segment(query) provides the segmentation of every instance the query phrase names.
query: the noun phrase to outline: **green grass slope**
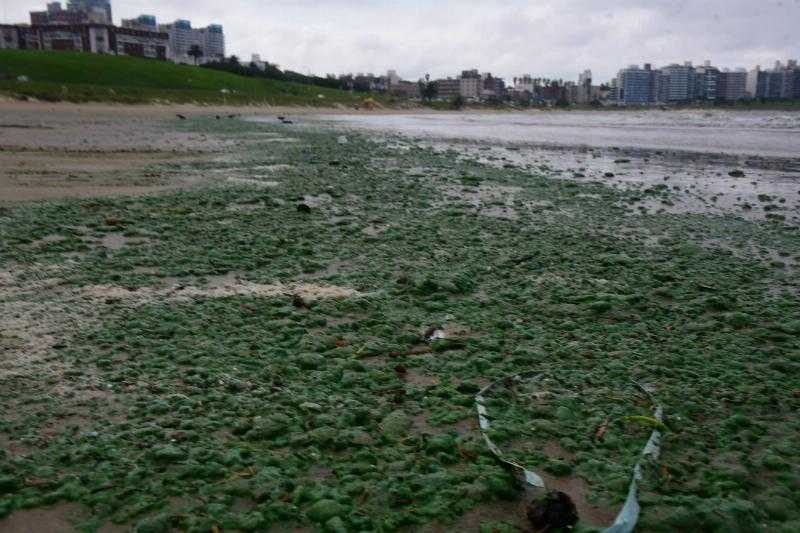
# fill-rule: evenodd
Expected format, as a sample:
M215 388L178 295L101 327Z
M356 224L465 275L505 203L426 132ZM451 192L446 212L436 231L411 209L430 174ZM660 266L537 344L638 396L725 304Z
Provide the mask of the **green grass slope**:
M363 100L362 96L341 91L293 83L244 77L207 69L139 58L81 53L16 50L0 50L0 92L52 101L88 102L97 101L132 103L146 103L164 101L180 103L207 103L297 105L312 105L353 104ZM19 76L26 76L31 80L26 82L16 81Z

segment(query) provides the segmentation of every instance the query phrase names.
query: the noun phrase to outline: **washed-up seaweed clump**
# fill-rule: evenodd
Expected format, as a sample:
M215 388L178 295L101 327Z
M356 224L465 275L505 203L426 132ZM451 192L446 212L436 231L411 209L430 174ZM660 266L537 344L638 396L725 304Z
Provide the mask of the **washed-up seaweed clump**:
M631 383L646 383L666 409L660 466L648 474L641 495L641 531L794 531L800 523L800 420L799 304L794 266L776 266L750 247L770 248L786 258L800 257L800 237L793 226L723 217L648 212L629 207L635 192L553 179L544 171L496 167L435 151L407 138L376 142L352 133L344 145L331 130L197 119L175 126L240 139L215 185L150 197L55 202L13 207L0 214L0 270L11 272L1 304L51 323L57 334L43 357L0 377L0 517L65 501L81 504L80 528L93 531L111 522L145 531L261 530L302 526L331 531L390 531L440 526L456 529L525 527L525 513L491 513L523 498L520 482L487 451L474 419L474 394L491 381L539 368L550 380L528 382L492 398L496 441L522 463L580 486L589 505L613 512L625 496L632 466L651 429L649 403ZM2 346L13 351L31 340L3 335ZM183 165L175 172L208 173L207 166ZM307 288L347 288L332 298ZM231 176L278 185L227 181ZM50 292L24 289L46 283ZM275 134L298 142L274 143Z

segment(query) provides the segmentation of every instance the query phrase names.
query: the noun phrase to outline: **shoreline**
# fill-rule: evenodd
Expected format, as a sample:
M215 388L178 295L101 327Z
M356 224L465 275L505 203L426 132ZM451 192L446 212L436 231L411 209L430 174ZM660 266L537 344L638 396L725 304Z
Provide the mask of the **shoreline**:
M127 113L144 112L158 114L167 114L174 111L190 111L209 114L220 113L291 113L299 115L342 115L353 114L376 115L397 115L418 114L451 116L461 114L467 115L482 114L561 114L595 112L599 113L620 112L652 113L657 114L692 111L717 113L742 112L775 112L800 113L800 106L791 108L771 107L678 107L663 109L656 107L611 107L595 108L591 107L561 108L497 108L489 106L456 110L436 109L412 103L410 107L397 108L381 107L374 109L367 109L343 106L298 106L242 105L141 103L135 104L96 102L75 103L71 102L51 102L31 100L25 101L0 95L0 110L26 110L55 109L96 111L122 111Z

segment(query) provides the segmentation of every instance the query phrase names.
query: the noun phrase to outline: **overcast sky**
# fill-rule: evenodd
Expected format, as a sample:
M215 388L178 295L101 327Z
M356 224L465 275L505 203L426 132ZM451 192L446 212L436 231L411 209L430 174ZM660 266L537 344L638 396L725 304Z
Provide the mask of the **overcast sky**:
M161 22L188 17L196 27L214 22L224 24L229 53L248 58L254 52L279 65L306 73L383 72L392 67L409 80L428 73L439 78L473 67L509 78L526 73L544 77L575 79L582 70L592 68L596 82L609 80L622 65L649 62L659 67L672 62L712 60L718 67L753 67L800 56L800 0L223 0L112 0L115 21L142 13L155 14ZM29 10L43 8L46 0L1 0L3 22L27 22Z

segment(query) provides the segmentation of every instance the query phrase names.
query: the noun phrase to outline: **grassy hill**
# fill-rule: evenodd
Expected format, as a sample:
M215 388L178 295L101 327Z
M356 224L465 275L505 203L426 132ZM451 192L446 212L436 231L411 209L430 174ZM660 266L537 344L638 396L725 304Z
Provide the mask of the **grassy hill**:
M82 53L17 50L0 50L0 93L29 97L50 101L144 103L167 101L177 103L252 104L329 106L336 104L352 105L363 100L363 95L354 95L347 92L294 83L244 77L219 71L140 58ZM31 81L17 81L19 76L26 76Z

